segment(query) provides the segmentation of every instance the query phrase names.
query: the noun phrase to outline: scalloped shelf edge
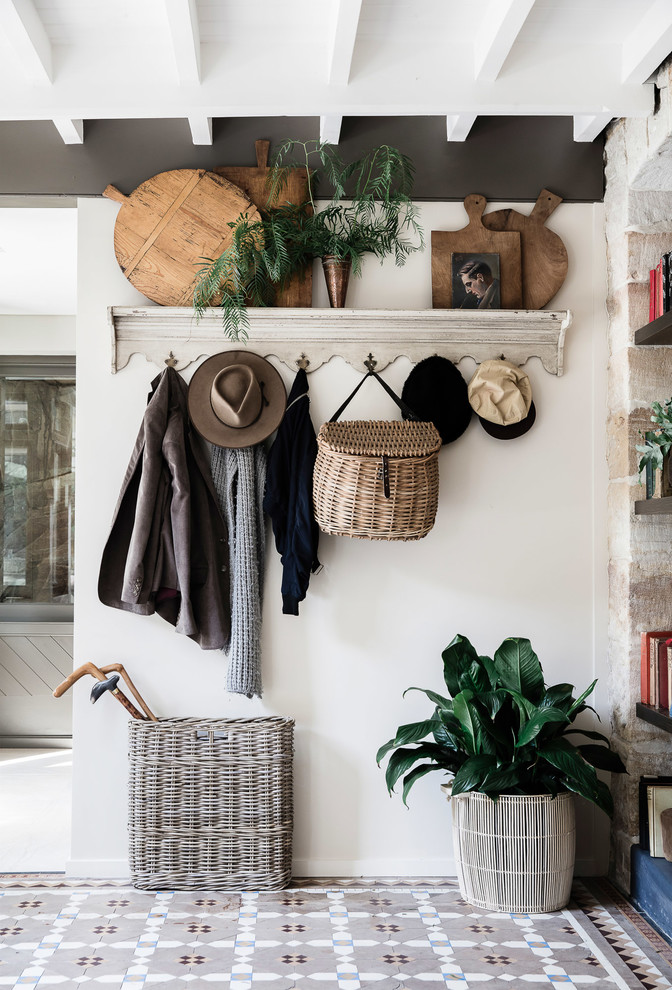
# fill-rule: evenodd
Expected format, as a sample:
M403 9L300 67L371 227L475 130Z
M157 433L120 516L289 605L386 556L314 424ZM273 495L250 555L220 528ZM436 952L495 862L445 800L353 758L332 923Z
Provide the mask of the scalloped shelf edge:
M326 309L249 309L250 332L246 341L231 341L223 336L221 309L210 308L198 319L190 307L110 307L108 313L112 342L112 374L124 368L133 354L140 353L161 369L172 352L176 360L175 369L182 370L204 355L250 347L265 357L273 356L294 371L303 354L309 361L308 370L313 371L337 355L360 371L369 353L376 359L378 372L402 355L415 363L435 353L457 363L466 356L477 362L503 356L521 366L531 357L538 357L547 372L562 376L565 334L573 319L570 311L493 310L484 312L453 310L423 310L419 311Z

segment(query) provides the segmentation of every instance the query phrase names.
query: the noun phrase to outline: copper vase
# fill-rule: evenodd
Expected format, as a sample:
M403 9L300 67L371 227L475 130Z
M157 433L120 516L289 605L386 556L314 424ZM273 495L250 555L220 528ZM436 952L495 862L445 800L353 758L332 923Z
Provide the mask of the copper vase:
M342 260L332 255L326 255L321 258L331 308L344 308L351 266L351 262L347 260Z

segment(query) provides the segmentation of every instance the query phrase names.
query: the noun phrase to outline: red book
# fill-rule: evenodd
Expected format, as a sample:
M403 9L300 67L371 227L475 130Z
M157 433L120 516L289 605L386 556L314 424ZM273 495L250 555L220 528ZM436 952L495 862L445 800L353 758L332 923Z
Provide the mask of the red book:
M641 701L646 704L658 706L658 666L657 662L658 656L656 640L666 640L672 637L672 631L649 631L641 634Z
M663 315L664 309L663 276L663 262L661 257L656 266L656 317Z
M649 310L649 323L655 319L656 307L656 273L654 269L651 269L649 274L650 276Z

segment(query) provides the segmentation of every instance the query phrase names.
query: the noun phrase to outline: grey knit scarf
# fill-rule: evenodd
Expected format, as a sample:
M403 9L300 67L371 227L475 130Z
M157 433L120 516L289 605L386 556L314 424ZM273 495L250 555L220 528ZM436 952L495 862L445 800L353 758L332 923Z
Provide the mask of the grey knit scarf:
M263 583L265 555L265 527L263 500L266 475L266 449L261 443L251 447L236 449L211 446L211 472L220 507L229 530L231 618L231 638L226 687L228 692L261 697L262 693L261 664L261 638Z

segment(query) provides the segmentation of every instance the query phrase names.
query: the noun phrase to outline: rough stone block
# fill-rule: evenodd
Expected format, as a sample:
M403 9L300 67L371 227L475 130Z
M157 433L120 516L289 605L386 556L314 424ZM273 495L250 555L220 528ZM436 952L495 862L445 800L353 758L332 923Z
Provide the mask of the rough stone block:
M627 357L629 364L630 402L645 409L650 407L653 401L664 402L672 396L672 349L668 347L641 346L631 348L628 352Z
M672 182L672 166L670 158L672 151L672 137L665 144L659 155L658 163L648 161L640 173L640 181L645 185L640 189L630 189L627 199L627 214L625 226L627 230L647 234L669 234L672 214L672 192L669 187L662 184Z
M609 331L612 353L633 344L635 330L648 322L649 306L649 280L645 282L626 282L618 286L614 286L607 299L607 308L610 324Z

